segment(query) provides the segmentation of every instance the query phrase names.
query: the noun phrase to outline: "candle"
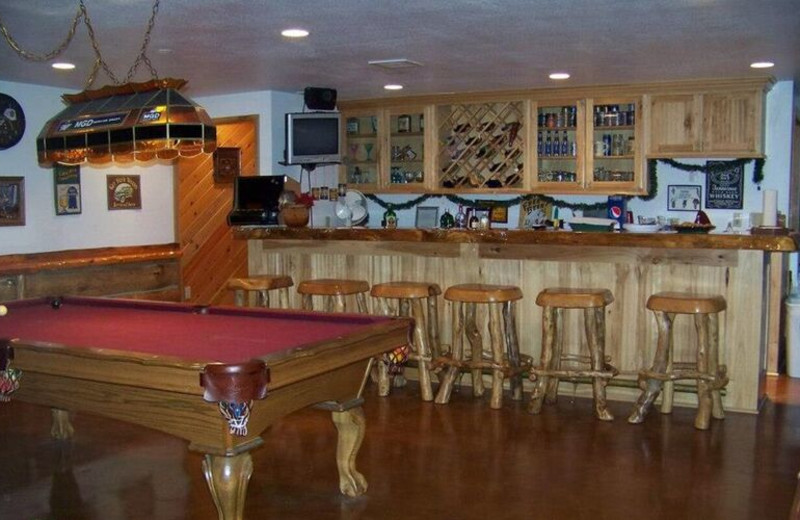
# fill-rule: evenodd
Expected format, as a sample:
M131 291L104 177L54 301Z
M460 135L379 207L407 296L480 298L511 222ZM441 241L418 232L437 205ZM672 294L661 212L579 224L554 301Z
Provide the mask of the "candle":
M763 194L762 226L769 227L775 227L777 224L777 190L765 190Z

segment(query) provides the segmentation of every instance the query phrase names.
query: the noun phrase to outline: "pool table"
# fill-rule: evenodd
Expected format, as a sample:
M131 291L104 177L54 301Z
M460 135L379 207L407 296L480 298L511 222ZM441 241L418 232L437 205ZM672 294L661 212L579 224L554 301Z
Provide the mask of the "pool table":
M355 458L365 432L361 396L373 357L407 343L412 324L409 319L362 315L225 307L200 307L186 304L70 297L26 300L8 303L8 314L0 319L0 369L4 378L0 385L0 399L15 399L53 408L53 437L68 438L73 434L68 412L86 412L159 430L189 441L189 449L204 452L203 471L221 520L242 519L247 484L252 473L251 450L263 442L260 436L273 422L296 410L314 404L331 411L338 433L337 458L341 491L351 497L365 493L368 483L355 467Z

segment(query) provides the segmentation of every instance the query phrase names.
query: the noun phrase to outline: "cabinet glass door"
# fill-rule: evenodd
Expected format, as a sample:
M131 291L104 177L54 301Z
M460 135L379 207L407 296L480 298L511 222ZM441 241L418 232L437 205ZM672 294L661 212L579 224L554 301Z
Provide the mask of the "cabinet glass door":
M385 187L390 191L419 191L424 187L425 177L425 152L424 145L425 128L424 107L408 107L399 112L389 111L389 130L387 175Z
M640 104L634 99L626 100L595 100L590 104L592 108L590 120L592 130L589 134L591 142L587 144L589 161L587 169L590 173L590 179L587 185L594 189L602 189L610 192L625 193L636 187L641 176L641 167L638 160L640 135L637 131L640 112L639 108Z
M343 113L343 120L345 127L345 138L343 162L340 175L340 181L349 185L354 188L367 191L375 191L378 185L381 150L379 136L379 130L380 120L379 113Z
M537 158L537 171L536 184L546 189L561 192L580 191L583 187L583 176L580 151L582 146L581 121L583 111L578 102L571 103L555 103L538 106L536 114L537 130L536 154Z

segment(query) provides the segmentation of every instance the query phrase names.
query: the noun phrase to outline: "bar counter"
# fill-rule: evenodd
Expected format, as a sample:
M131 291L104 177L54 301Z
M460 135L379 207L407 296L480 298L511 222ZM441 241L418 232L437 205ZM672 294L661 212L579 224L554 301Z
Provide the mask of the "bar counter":
M723 401L727 410L757 412L764 394L764 374L777 371L786 254L798 251L798 236L663 233L581 232L542 230L466 230L281 228L244 226L231 228L235 238L248 240L248 262L250 274L287 273L297 281L320 277L342 277L368 280L371 284L395 280L432 281L444 288L457 283L485 283L517 285L525 295L516 308L521 352L538 359L541 340L541 309L535 305L535 294L547 287L601 287L611 289L616 299L607 310L606 351L621 372L609 387L609 398L633 401L638 394L636 371L651 364L657 333L654 317L644 307L649 294L661 291L687 291L722 294L729 304L720 322L721 362L727 365L730 379ZM675 324L675 361L694 360L695 338L693 319L679 316ZM585 350L580 312L566 312L565 352L574 353ZM693 385L682 385L674 401L679 405L696 406ZM450 344L450 306L443 306L440 319L442 344ZM577 395L590 395L590 385L578 385ZM562 383L562 391L575 392L572 383Z

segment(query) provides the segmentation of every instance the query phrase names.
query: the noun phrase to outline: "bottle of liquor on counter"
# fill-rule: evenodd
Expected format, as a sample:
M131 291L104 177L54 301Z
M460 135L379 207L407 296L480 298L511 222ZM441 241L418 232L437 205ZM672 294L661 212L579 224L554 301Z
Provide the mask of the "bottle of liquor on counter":
M464 213L463 206L459 204L458 211L455 217L455 226L458 228L466 228L468 224L466 214Z
M562 141L561 139L560 155L564 157L569 156L570 144L568 137L567 131L564 131Z
M471 229L479 229L479 223L480 223L479 219L477 215L473 213L470 217L469 219L468 228Z
M445 229L449 229L455 227L455 219L447 208L444 213L440 219L440 228Z

